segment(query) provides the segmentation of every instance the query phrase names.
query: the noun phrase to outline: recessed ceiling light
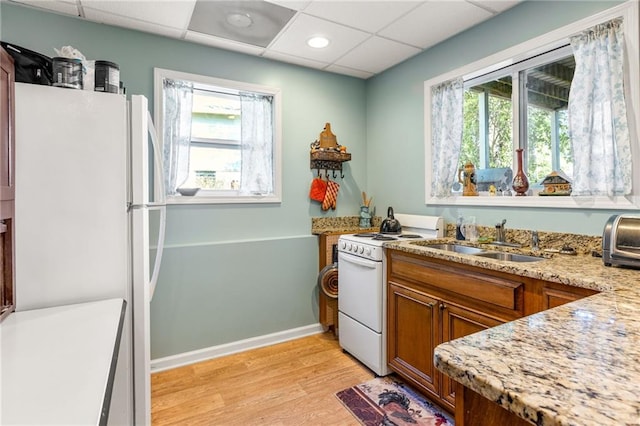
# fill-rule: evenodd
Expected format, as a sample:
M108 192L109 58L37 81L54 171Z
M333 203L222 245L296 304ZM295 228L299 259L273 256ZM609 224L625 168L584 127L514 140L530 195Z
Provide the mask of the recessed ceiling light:
M252 25L253 21L249 14L245 14L237 12L227 14L226 19L227 23L235 27L240 28L246 28Z
M318 49L326 47L329 45L329 39L323 36L314 36L307 40L307 44L311 47L314 48L318 48Z

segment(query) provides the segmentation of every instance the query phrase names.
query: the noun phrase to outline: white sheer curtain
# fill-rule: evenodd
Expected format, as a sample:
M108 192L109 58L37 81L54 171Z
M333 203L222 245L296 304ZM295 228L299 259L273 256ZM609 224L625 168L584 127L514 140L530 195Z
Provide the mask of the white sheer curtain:
M272 194L274 189L273 164L273 97L257 94L241 93L241 135L242 157L240 193L244 195L255 194Z
M432 88L431 112L432 118L431 126L432 130L432 178L431 193L432 197L443 198L451 195L451 189L456 179L458 161L462 142L463 120L463 99L464 89L462 77L454 80L450 80Z
M596 26L572 37L571 42L576 63L576 67L570 91L569 102L569 126L574 158L574 180L572 184L572 196L590 196L603 195L610 196L630 194L632 181L631 147L624 93L624 61L625 52L623 36L622 19L617 19Z
M163 115L163 149L165 173L165 186L167 195L176 195L176 189L187 180L189 169L189 157L191 137L191 128L193 97L193 83L186 81L175 80L164 78L163 83L164 110Z

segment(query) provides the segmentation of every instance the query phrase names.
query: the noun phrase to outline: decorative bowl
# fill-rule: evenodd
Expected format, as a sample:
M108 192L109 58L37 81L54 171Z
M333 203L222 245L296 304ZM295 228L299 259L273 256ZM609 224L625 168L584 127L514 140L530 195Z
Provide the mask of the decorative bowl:
M177 188L177 191L183 196L193 196L201 189L199 188Z

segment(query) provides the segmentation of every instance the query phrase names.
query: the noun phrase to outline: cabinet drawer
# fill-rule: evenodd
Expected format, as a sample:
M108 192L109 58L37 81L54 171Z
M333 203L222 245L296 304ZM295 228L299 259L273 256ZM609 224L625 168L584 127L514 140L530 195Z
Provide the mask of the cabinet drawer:
M427 284L442 290L511 310L520 312L523 308L524 283L517 280L512 280L488 274L478 271L427 261L396 252L391 252L390 256L392 260L389 264L389 276L393 278L399 278Z

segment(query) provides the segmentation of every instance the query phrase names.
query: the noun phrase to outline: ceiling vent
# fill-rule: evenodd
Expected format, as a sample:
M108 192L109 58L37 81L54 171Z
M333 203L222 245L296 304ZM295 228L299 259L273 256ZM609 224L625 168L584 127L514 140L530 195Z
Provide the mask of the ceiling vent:
M263 1L217 1L197 0L188 29L195 32L206 34L255 46L267 47L294 15L297 11Z

